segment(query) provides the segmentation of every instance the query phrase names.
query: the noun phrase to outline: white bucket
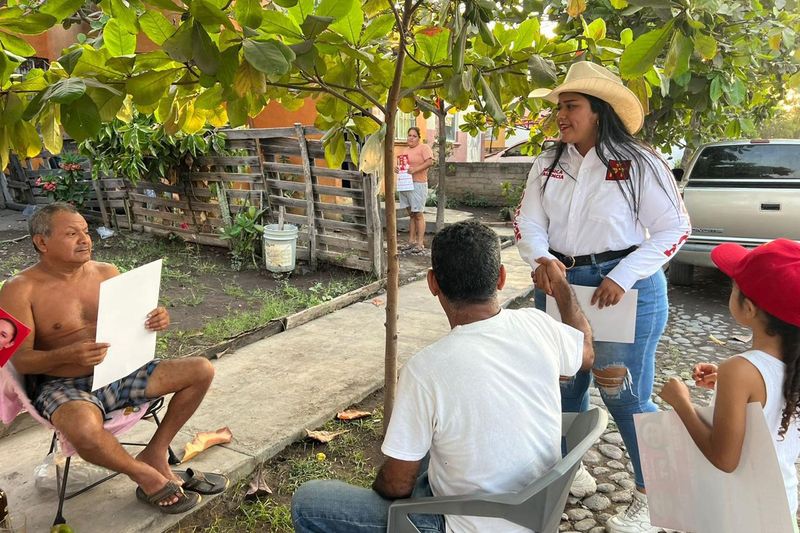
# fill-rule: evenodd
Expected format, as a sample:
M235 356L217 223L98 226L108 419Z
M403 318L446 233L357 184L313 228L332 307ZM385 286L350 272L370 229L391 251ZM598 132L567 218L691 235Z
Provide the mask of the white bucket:
M290 272L294 270L296 257L296 245L298 233L298 227L291 224L284 224L282 231L277 224L264 225L263 246L263 252L266 269L272 272Z

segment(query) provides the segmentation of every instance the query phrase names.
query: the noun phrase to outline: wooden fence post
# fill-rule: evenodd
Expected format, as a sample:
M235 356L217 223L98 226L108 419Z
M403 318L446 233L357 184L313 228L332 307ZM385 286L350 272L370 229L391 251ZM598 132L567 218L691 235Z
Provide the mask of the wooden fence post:
M373 265L373 272L376 277L380 279L385 277L385 263L383 260L383 243L382 226L380 218L377 196L377 180L375 174L365 174L363 180L364 202L367 214L367 230L369 245L372 257Z
M305 181L306 212L308 220L309 250L309 263L312 270L316 270L317 266L317 253L316 230L314 194L310 159L303 126L299 123L295 123L294 127L298 138Z

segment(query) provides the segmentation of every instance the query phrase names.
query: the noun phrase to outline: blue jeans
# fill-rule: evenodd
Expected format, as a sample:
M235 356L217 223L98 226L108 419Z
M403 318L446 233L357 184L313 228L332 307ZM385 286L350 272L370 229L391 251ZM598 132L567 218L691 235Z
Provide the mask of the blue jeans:
M388 513L392 500L385 499L373 490L355 486L333 480L314 480L305 483L296 490L292 498L292 519L296 533L385 533L387 529ZM443 515L411 515L411 520L422 533L444 533L446 528ZM432 493L428 480L427 469L419 475L411 498L430 497Z
M633 288L638 290L637 311L634 342L630 344L605 342L594 342L595 354L594 370L600 370L623 367L628 371L620 386L598 386L601 397L617 425L633 465L636 485L640 488L644 487L633 417L637 413L659 411L651 399L655 367L655 353L658 342L665 329L668 313L667 289L664 271L660 270L651 276L635 283ZM566 412L581 412L589 409L589 398L588 389L593 380L591 372L579 372L575 377L561 384L562 409ZM567 271L567 278L570 284L597 287L620 259L598 264L576 267ZM535 295L535 304L538 309L545 310L545 294L537 289Z

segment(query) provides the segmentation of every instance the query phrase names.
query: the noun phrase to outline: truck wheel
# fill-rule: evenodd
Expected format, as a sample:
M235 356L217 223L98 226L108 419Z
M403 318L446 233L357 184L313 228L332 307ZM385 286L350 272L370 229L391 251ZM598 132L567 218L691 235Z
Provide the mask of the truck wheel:
M669 281L672 285L683 286L690 286L693 282L694 265L672 262L669 266L668 273Z

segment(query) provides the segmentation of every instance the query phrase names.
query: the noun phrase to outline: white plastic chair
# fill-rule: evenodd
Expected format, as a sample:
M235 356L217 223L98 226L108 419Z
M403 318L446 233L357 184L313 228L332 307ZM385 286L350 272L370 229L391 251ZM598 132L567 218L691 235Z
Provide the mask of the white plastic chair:
M387 533L420 533L409 518L409 514L459 515L502 518L540 533L557 533L572 481L583 456L599 438L607 426L608 416L604 410L594 408L582 413L562 413L562 435L566 440L567 454L546 473L518 492L514 493L449 496L396 500L390 507Z

